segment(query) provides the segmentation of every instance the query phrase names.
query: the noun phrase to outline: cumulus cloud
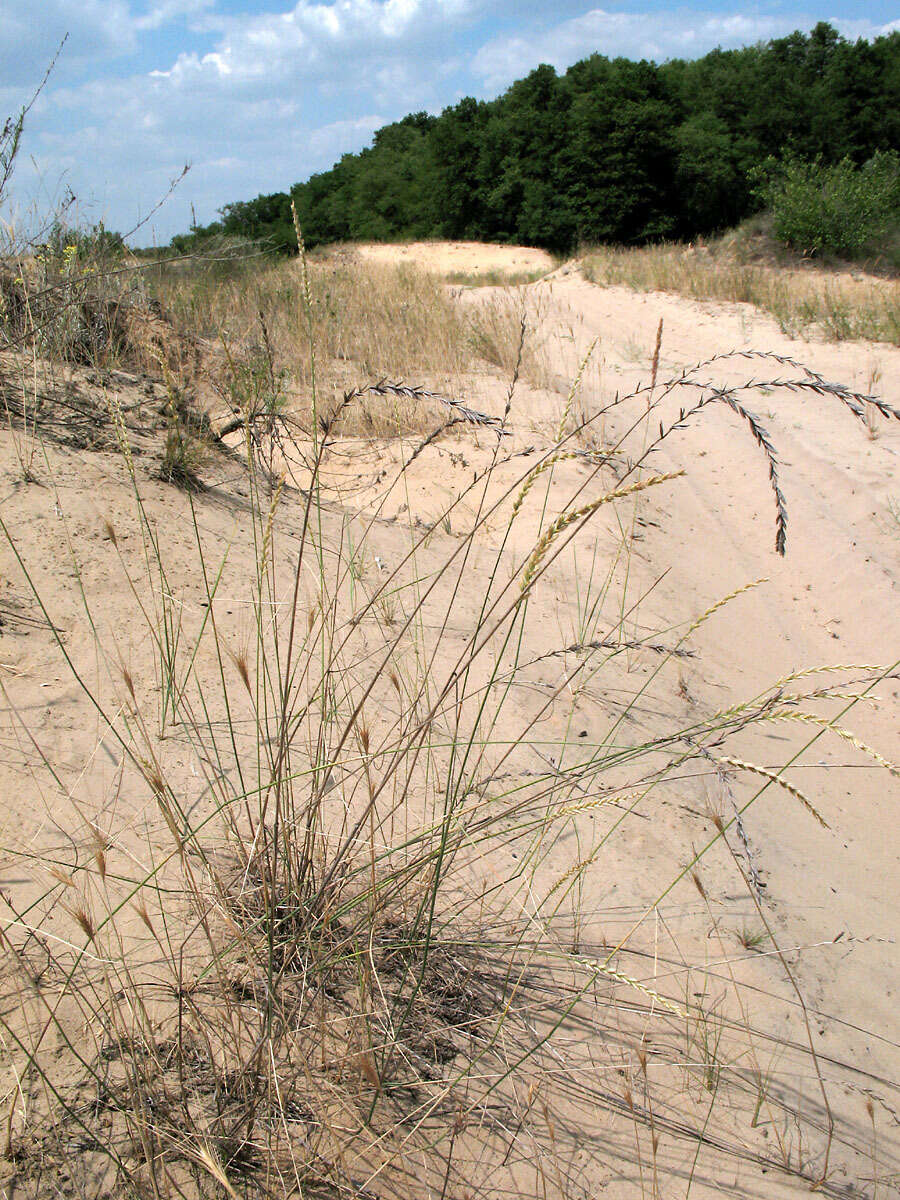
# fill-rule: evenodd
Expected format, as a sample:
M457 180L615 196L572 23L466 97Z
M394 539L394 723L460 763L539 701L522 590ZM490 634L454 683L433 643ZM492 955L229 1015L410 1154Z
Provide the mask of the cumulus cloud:
M345 153L354 151L370 140L375 131L386 123L385 118L379 115L369 114L362 117L333 122L312 131L307 139L307 147L312 159L319 161L334 161Z
M35 0L4 0L0 12L0 76L6 86L31 86L40 79L54 51L67 33L68 39L60 69L70 73L89 64L132 52L136 47L136 32L131 12L125 0L42 0L36 5Z
M405 58L430 47L434 59L445 36L475 8L472 0L334 0L333 4L301 0L285 12L218 19L217 23L221 36L213 49L204 54L182 52L170 67L157 73L179 82L226 79L235 84L265 79L273 84L288 78L317 79L326 75L355 90L368 83L373 63L385 55Z
M640 13L587 8L582 0L557 0L549 20L545 0L263 0L269 11L239 11L231 0L141 0L0 0L0 116L15 109L41 75L52 40L70 28L74 31L59 68L31 115L18 177L20 199L38 190L45 196L69 186L81 199L83 216L124 230L152 206L187 160L194 164L190 175L154 223L161 239L189 224L192 203L201 222L209 221L224 202L285 188L366 144L376 128L419 108L435 112L465 94L491 95L546 60L561 69L592 52L656 58L699 55L716 45L744 44L815 24L812 19L665 9ZM869 22L836 22L850 37L879 32ZM505 27L518 33L497 35Z
M208 0L149 0L141 13L123 12L122 37L138 35L186 17L212 39L208 49L187 48L150 70L124 77L107 75L49 88L34 113L28 149L35 163L22 163L18 182L33 185L39 175L47 192L69 187L78 195L84 217L120 227L131 226L139 201L147 210L187 160L193 168L159 222L161 237L186 226L192 202L201 221L210 220L223 202L264 191L279 190L331 165L342 153L361 148L377 128L415 108L439 108L448 100L441 88L448 75L459 70L461 57L446 54L455 31L465 26L478 0L298 0L284 12L225 16Z
M807 16L735 12L723 13L676 9L641 12L597 9L558 24L522 35L502 36L490 40L476 53L470 69L487 91L498 91L543 62L561 69L592 53L658 61L679 57L695 58L717 47L732 48L786 35L796 29L810 29L817 21ZM832 23L847 37L871 37L890 30L899 23L880 27L866 20L836 20Z

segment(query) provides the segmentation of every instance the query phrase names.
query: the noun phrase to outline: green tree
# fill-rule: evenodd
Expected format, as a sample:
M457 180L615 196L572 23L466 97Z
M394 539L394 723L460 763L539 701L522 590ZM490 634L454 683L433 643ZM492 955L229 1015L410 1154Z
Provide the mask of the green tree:
M900 150L900 33L852 43L822 22L808 34L797 33L763 44L658 65L590 55L560 77L551 66L541 65L492 102L464 99L437 117L417 112L377 131L369 147L291 189L308 244L347 239L437 236L520 241L566 251L580 240L631 243L712 232L741 221L766 201L753 182L763 162L817 162L820 168L866 164L877 153ZM194 240L220 233L252 239L278 250L294 250L288 194L277 193L224 206L220 221L190 235Z
M687 236L715 231L735 224L743 215L745 187L732 135L723 119L707 110L691 116L678 127L674 135L679 232Z
M576 237L588 241L610 241L626 244L666 238L674 233L678 224L672 201L675 193L675 154L671 136L673 104L654 65L619 59L596 61L593 85L573 99L570 143L564 153L564 166L559 175L565 182Z

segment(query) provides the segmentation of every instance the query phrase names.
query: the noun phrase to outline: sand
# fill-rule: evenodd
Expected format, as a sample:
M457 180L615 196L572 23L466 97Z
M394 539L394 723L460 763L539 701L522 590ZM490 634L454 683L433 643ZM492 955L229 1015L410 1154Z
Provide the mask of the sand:
M896 932L900 898L900 784L847 739L787 719L739 732L722 752L776 773L799 755L787 774L828 823L825 829L795 798L774 786L764 788L742 818L755 865L765 884L764 910L786 954L739 945L739 934L761 924L730 854L719 846L696 867L704 896L689 873L646 921L647 907L715 834L710 812L748 801L767 780L734 768L721 778L694 771L664 789L649 811L611 831L601 859L587 871L581 897L583 946L630 940L630 971L651 987L704 990L712 1011L735 1012L736 979L756 1030L737 1069L772 1069L810 1121L823 1122L817 1081L809 1059L784 1047L807 1037L799 987L843 1139L834 1151L836 1184L870 1195L872 1140L867 1100L875 1106L878 1176L897 1178L900 1057ZM900 760L900 523L900 422L879 421L869 434L833 396L797 393L777 384L804 376L792 365L737 358L703 371L701 378L770 380L766 393L747 398L777 447L789 516L787 557L774 554L774 510L764 457L735 413L714 408L664 443L652 466L686 475L622 508L621 520L635 522L631 553L614 567L617 601L608 621L627 636L653 630L665 641L724 597L755 582L691 633L692 657L670 661L661 672L640 653L591 685L541 724L546 756L567 728L599 736L615 713L620 689L645 689L628 737L654 736L746 700L792 672L835 664L895 667L840 723L891 761ZM0 632L5 702L4 843L34 858L10 857L4 883L19 912L48 881L39 860L89 852L86 819L113 831L118 851L142 860L166 838L151 800L119 789L121 754L67 669L7 547L0 562L8 622ZM571 265L520 292L534 315L558 389L522 385L514 397L507 453L549 442L563 407L566 384L596 338L577 406L588 412L647 378L658 325L663 320L660 380L722 351L766 349L865 392L872 380L894 405L900 393L900 350L880 344L799 342L749 306L709 304L592 285ZM81 671L101 675L78 595L83 586L112 664L121 663L152 693L151 645L137 625L121 568L140 572L140 545L126 478L117 456L52 446L38 466L41 484L22 484L12 434L2 431L3 483L0 510ZM402 554L404 524L430 523L495 449L490 434L467 432L424 453L410 469L404 494L386 508L375 548L383 560ZM577 637L579 593L591 572L620 554L617 521L605 511L542 581L528 651L538 657ZM239 581L252 569L239 470L229 463L214 468L215 493L197 500L201 536L210 548L230 544L228 587L220 616L223 635L237 647L250 629ZM554 266L546 254L517 247L428 243L358 248L363 257L418 264L445 274L534 271ZM178 602L194 623L203 609L189 505L181 492L144 478L142 492L170 555ZM567 1114L602 1142L584 1141L584 1194L647 1195L628 1135L575 1106ZM809 1184L703 1150L691 1195L800 1196ZM344 469L351 513L377 502L395 448L368 446ZM599 827L585 814L580 847L566 841L550 848L535 878L549 884L591 843ZM661 1195L683 1195L693 1152L663 1139ZM167 770L189 786L198 769L191 749L174 737L167 749ZM566 461L555 467L553 503L585 482L584 462ZM751 1130L748 1111L741 1119L749 1146L796 1135L765 1120ZM59 768L64 786L47 786L24 729ZM286 500L275 534L290 548L301 501ZM505 386L498 378L467 399L501 413ZM626 428L627 416L614 409L595 433L607 445ZM540 517L539 488L515 539L526 549ZM455 617L462 632L478 611L476 595L461 598ZM514 459L496 474L496 489L521 475L523 461ZM552 660L534 680L536 693L560 678ZM490 303L490 287L462 292L461 304ZM564 1047L570 1067L584 1067L583 1046ZM123 404L139 393L126 379L115 386ZM514 701L511 724L534 702L525 694ZM451 522L461 529L475 510L463 503ZM78 580L71 566L69 540L84 568ZM434 534L452 545L454 528Z
M491 274L508 275L552 271L556 265L551 255L541 249L509 245L462 242L429 241L404 244L371 243L354 246L353 250L366 260L385 263L411 263L422 269L445 276L454 274L480 276Z

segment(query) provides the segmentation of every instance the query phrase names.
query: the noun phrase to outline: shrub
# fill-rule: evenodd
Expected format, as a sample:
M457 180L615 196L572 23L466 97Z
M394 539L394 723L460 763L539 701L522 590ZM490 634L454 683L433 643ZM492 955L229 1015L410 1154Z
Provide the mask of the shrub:
M876 153L860 167L847 158L829 167L819 162L788 161L771 173L761 192L773 213L775 237L810 257L829 253L852 258L875 249L900 222L900 156L894 151Z

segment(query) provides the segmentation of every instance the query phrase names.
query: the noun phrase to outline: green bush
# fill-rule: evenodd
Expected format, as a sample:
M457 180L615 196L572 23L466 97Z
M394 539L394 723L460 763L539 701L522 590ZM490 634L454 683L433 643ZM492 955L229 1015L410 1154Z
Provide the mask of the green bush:
M813 256L829 253L851 258L870 253L877 253L900 223L900 156L894 151L876 153L860 167L847 158L834 165L824 165L820 162L788 161L771 173L761 192L772 211L774 233L777 238L802 253Z
M44 241L36 245L36 252L42 255L45 261L55 260L60 270L65 270L75 257L82 263L90 262L95 269L115 267L126 254L127 249L122 235L106 228L102 221L94 225L81 227L70 224L58 217L50 227Z

